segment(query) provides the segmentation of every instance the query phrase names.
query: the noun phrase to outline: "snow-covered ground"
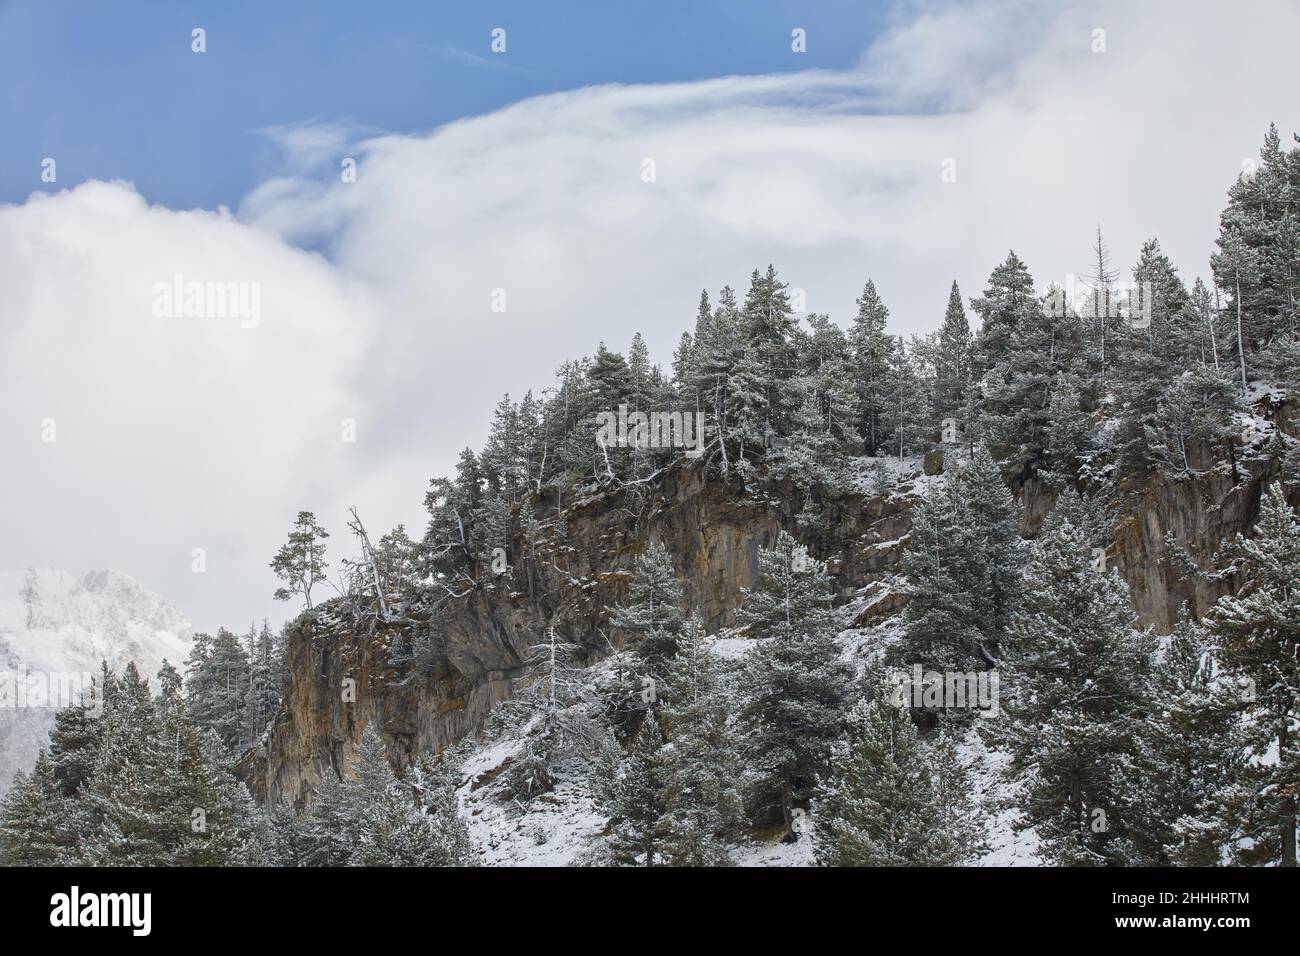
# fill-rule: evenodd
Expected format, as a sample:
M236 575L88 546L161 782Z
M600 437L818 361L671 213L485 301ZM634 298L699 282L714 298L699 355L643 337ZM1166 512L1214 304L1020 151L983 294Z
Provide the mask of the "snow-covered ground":
M591 862L607 834L607 820L596 805L584 779L583 766L562 767L556 788L525 803L511 798L500 783L503 772L517 756L534 720L473 750L460 766L459 800L482 864L500 866L574 866ZM754 837L731 846L731 857L738 867L814 866L812 836L806 835L792 843ZM1016 832L1009 810L990 814L989 850L977 866L1037 866L1033 831ZM977 799L989 806L1000 803L1006 792L999 773L1006 761L1005 755L988 750L973 727L960 750L960 758L971 765ZM843 630L838 638L844 659L861 669L897 636L898 622L889 620L869 628ZM724 631L709 640L711 652L731 662L739 661L757 642ZM604 660L588 670L593 683L612 668L613 659Z
M989 850L977 865L982 866L1031 866L1042 865L1037 856L1038 840L1032 830L1017 831L1013 826L1015 812L1008 810L997 810L998 805L1006 803L1007 787L1001 775L1009 761L1007 755L987 748L976 729L972 728L962 746L958 748L958 757L971 768L979 800L990 809Z

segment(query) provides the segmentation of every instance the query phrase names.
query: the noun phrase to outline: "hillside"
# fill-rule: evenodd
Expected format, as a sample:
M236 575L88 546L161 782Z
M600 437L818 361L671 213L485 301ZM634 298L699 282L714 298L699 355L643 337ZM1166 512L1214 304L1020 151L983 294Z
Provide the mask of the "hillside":
M0 849L23 861L439 866L473 864L944 866L1016 863L1063 866L1296 865L1300 751L1300 276L1295 267L1300 158L1270 127L1259 162L1230 187L1210 280L1186 280L1155 238L1144 242L1124 283L1098 229L1095 288L1069 299L1010 250L975 298L953 285L938 329L909 339L890 332L890 310L869 278L848 322L809 312L773 265L752 271L746 293L701 291L693 327L683 332L669 364L654 362L643 337L561 364L550 387L499 401L481 448L462 450L452 473L428 482L425 529L372 534L354 506L342 532L300 510L269 565L296 614L283 628L195 635L185 674L165 672L156 696L134 666L108 682L105 721L64 710L51 750L0 808ZM104 574L52 589L34 575L9 644L16 662L52 630L68 648L101 654L102 631L141 655L177 638L95 602L124 594L171 619L128 582ZM212 828L191 831L172 789L183 786L214 808ZM123 782L146 778L155 788L121 797ZM95 821L91 838L79 837L80 813Z

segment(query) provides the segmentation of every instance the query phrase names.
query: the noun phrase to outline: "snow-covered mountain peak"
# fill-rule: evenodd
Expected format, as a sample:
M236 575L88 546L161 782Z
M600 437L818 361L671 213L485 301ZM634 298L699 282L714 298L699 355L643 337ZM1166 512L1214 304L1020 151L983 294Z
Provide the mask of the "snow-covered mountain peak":
M0 571L0 679L10 683L20 675L47 673L95 673L103 660L118 672L133 660L144 675L152 679L165 659L179 668L188 655L194 630L182 612L126 574L105 568L78 575L60 569L30 568L19 571ZM20 707L9 701L0 701L0 790L7 787L14 771L30 766L52 723L54 709Z

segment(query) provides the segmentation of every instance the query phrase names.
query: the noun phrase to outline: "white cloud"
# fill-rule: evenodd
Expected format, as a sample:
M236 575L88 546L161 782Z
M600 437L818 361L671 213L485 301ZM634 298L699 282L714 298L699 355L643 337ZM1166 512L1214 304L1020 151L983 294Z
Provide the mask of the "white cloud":
M750 269L773 262L791 284L808 289L808 307L847 322L866 277L875 278L893 311L895 332L922 332L938 324L953 277L970 297L1012 246L1045 284L1085 268L1090 235L1100 221L1118 261L1131 260L1142 240L1156 234L1186 273L1204 272L1226 188L1273 119L1286 131L1300 125L1291 95L1300 10L1280 0L1233 7L1205 3L1075 4L1046 15L1035 5L912 4L854 72L726 78L691 84L596 88L542 97L419 136L380 136L348 148L359 160L357 183L339 182L340 134L296 128L286 142L292 168L247 196L237 219L148 208L125 187L98 185L0 212L0 396L20 402L24 430L61 394L66 414L115 424L84 455L53 467L41 447L21 449L16 463L26 506L0 524L0 563L113 564L161 588L203 624L262 612L271 583L264 566L294 507L314 507L338 535L351 502L378 528L400 519L418 527L426 479L449 469L460 446L480 445L496 398L545 385L559 360L591 351L599 339L621 349L639 329L663 362L692 317L700 287L745 286ZM152 281L179 263L189 272L274 277L281 325L257 330L166 331L136 316L120 276ZM198 535L218 538L243 576L213 604L169 564ZM357 407L358 445L343 447L316 429ZM70 489L95 489L93 503L68 505ZM492 289L506 289L508 312L490 311ZM178 482L157 496L146 491L159 473ZM293 249L295 242L327 249L328 262ZM1106 53L1091 52L1093 29L1106 29ZM941 163L956 161L957 183L941 182ZM645 157L655 159L657 182L640 180Z
M350 382L367 348L366 303L361 289L318 256L293 249L268 233L239 223L227 213L177 212L147 205L128 183L92 183L0 211L0 442L4 450L4 506L0 511L0 564L125 568L202 621L240 623L266 607L268 557L295 510L326 498L353 472L340 438L340 417L360 414L361 400ZM178 273L188 282L260 282L262 319L255 329L242 327L239 318L158 318L153 314L154 284L173 282ZM195 547L205 549L206 572L191 572ZM54 420L53 442L42 441L46 419Z

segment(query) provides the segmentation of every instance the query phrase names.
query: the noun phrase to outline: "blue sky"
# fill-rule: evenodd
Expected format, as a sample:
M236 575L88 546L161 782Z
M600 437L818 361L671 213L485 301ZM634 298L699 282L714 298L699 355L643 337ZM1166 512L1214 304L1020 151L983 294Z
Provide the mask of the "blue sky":
M148 200L179 208L232 206L275 167L279 154L259 129L306 122L343 124L376 131L419 132L535 95L604 83L661 83L723 76L851 67L885 23L887 4L849 0L797 3L790 0L631 0L615 3L523 0L503 3L379 2L66 3L55 0L0 0L0 201L17 202L41 187L40 162L46 156L57 159L60 188L92 178L131 180ZM790 30L798 25L809 33L807 54L790 52ZM508 31L505 55L490 53L490 31L497 26ZM191 53L190 32L197 25L207 30L207 53Z

